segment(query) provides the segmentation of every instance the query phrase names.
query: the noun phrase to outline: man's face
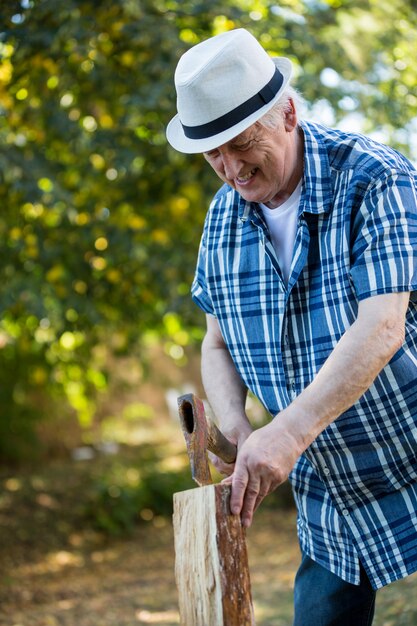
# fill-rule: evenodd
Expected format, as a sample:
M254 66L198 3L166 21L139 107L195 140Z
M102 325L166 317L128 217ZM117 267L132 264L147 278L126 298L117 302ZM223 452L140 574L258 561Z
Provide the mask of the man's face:
M296 130L296 117L284 115L282 120L275 129L265 127L258 122L236 137L218 148L204 153L204 157L221 179L235 189L245 200L255 202L267 204L274 208L286 200L295 188L302 174L302 151L300 155L300 138Z

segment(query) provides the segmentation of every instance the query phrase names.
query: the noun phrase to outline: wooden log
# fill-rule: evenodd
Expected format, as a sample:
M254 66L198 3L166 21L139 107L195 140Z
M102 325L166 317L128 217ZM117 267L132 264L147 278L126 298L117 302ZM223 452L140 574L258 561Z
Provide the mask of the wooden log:
M181 626L254 626L254 622L245 534L239 516L230 515L230 486L221 484L209 485L174 494L174 511L173 520L176 558L175 563L175 574L178 591Z

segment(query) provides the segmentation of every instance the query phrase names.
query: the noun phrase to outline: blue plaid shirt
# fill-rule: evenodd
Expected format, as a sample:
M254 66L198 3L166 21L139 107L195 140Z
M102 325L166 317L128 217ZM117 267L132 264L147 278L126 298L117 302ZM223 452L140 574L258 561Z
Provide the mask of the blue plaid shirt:
M214 198L206 219L192 291L193 298L204 311L217 317L225 343L244 382L274 417L287 406L312 380L357 315L359 301L378 294L412 291L406 322L406 337L403 345L365 394L347 411L323 431L299 459L290 476L298 511L298 531L301 548L319 563L350 583L359 584L359 559L364 566L375 589L417 571L417 291L417 173L409 161L391 149L362 136L329 129L303 121L305 164L297 234L288 286L284 282L260 207L246 202L231 187L223 186Z

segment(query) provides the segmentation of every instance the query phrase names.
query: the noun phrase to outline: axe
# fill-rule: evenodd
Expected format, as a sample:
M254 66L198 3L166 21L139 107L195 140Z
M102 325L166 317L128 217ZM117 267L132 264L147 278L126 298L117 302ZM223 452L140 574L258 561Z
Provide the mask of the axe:
M209 467L207 451L211 451L227 463L234 463L238 449L220 431L214 423L206 417L203 402L191 393L178 398L179 416L186 443L193 478L200 487L174 494L174 509L173 520L175 547L175 575L179 600L180 624L186 626L254 626L254 620L245 533L239 517L230 513L230 486L221 483L213 485Z
M211 419L206 417L203 402L197 397L192 394L187 394L178 398L178 405L180 421L185 439L191 468L192 477L199 486L212 484L212 480L208 460L207 450L213 453L227 463L235 463L238 448L225 437Z

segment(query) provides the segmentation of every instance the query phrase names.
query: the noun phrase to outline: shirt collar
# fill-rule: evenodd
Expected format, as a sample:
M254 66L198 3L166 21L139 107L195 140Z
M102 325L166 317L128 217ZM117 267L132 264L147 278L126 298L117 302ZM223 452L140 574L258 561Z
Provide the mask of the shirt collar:
M251 211L256 205L255 203L249 202L247 201L239 195L238 198L238 213L240 221L243 223L247 221L251 212Z
M327 150L318 127L316 125L303 121L299 123L304 135L304 182L301 201L303 206L304 211L317 214L322 213L329 212L331 208L333 199L333 190L331 178L331 172Z

